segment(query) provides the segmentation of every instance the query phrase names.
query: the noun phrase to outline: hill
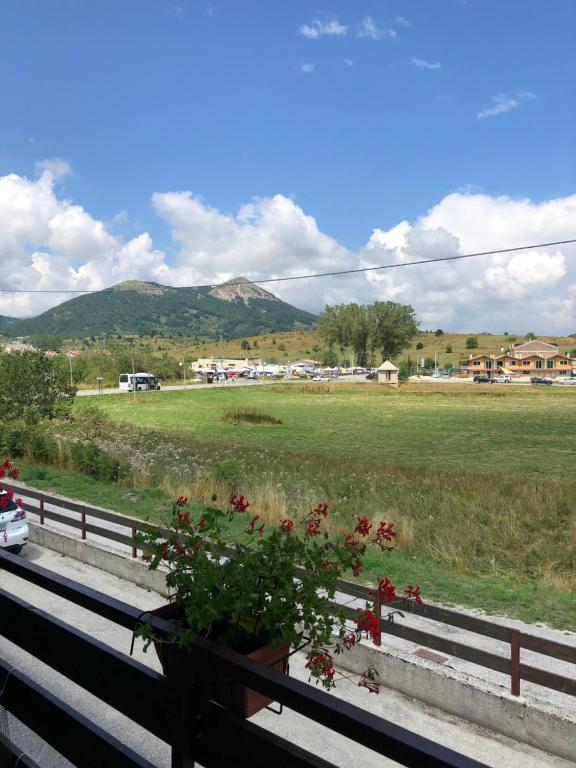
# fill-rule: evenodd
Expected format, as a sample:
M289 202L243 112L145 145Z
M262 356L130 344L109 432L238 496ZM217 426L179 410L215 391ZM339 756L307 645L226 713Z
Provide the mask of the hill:
M10 334L14 336L26 336L37 333L52 334L67 338L77 338L107 334L161 335L186 334L211 337L220 330L228 337L234 337L309 328L315 324L316 317L312 314L289 305L262 288L240 277L214 288L206 287L170 287L151 282L127 281L101 291L71 299L34 318L13 321L10 325Z

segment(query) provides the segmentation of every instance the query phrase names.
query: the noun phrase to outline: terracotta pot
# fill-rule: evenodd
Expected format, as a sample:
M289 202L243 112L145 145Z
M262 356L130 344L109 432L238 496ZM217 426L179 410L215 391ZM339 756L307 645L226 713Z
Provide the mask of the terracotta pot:
M211 679L210 698L227 709L245 718L249 718L272 703L272 700L262 694L217 674ZM281 673L286 673L290 646L286 645L274 646L264 645L244 655L248 658L272 668ZM165 675L170 665L170 656L173 646L165 643L154 643L157 654ZM173 619L175 614L175 604L167 604L151 611L151 613L167 620ZM184 685L194 682L194 666L190 658L190 663L186 665Z

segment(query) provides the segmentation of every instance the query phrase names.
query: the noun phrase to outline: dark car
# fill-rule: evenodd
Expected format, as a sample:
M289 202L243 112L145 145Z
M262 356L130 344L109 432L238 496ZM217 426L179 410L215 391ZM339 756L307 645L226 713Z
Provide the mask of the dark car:
M366 380L372 380L376 379L377 375L377 374L373 372L369 372L365 377Z
M552 379L543 377L531 377L530 381L532 385L533 384L548 385L552 385Z
M486 375L478 375L474 376L473 381L475 383L491 383L491 378Z

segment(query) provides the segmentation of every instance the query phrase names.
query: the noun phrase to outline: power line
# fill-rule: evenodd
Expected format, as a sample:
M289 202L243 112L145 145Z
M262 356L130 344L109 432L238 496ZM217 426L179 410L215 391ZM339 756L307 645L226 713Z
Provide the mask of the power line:
M411 266L468 259L482 256L503 254L525 250L535 249L576 243L576 238L567 240L536 244L450 256L368 267L327 272L322 273L249 280L235 282L234 285L241 285L262 284L319 278L362 273L373 271L395 269ZM23 293L43 293L86 294L108 292L115 290L125 291L140 290L136 288L127 288L119 289L111 287L102 289L28 289L0 288L0 292ZM225 284L213 284L186 286L193 288L215 288ZM162 286L176 288L185 286Z

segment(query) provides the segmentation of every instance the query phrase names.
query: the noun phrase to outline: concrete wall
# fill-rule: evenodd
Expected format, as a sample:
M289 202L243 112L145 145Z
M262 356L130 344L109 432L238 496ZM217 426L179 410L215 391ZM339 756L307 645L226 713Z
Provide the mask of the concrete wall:
M476 724L576 763L576 720L550 706L546 707L522 697L514 697L502 687L494 685L456 670L414 656L383 645L380 650L364 642L338 657L338 667L360 675L368 668L374 668L379 673L378 681L386 686Z
M63 533L54 531L46 526L34 523L29 520L29 540L42 546L105 571L133 583L156 592L162 595L166 595L165 574L159 571L150 571L143 561L127 557L117 552Z

